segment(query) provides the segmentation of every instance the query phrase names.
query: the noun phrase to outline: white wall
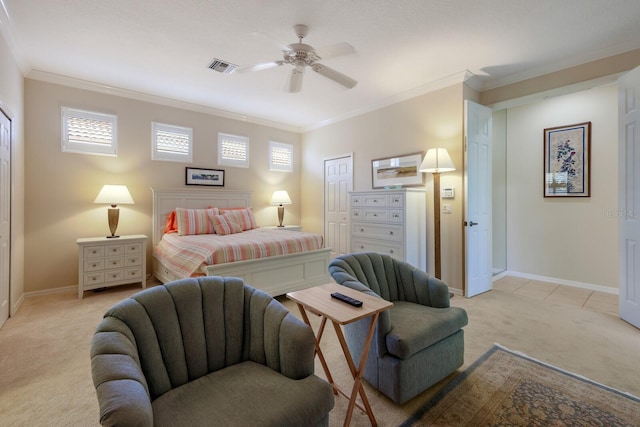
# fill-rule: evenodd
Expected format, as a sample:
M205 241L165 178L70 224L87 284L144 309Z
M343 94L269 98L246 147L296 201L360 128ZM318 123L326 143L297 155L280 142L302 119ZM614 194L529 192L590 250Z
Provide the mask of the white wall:
M616 217L618 186L617 177L618 130L617 86L612 84L507 110L507 263L509 271L586 284L617 288L618 280L617 215ZM575 124L588 121L592 123L591 154L591 198L543 198L543 129L552 127Z

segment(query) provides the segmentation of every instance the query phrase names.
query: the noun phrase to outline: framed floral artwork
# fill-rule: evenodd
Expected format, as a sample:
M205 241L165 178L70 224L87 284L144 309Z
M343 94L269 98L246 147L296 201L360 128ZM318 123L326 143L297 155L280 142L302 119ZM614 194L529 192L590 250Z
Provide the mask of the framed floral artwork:
M591 121L572 125L544 129L544 197L590 197L590 156L591 134Z

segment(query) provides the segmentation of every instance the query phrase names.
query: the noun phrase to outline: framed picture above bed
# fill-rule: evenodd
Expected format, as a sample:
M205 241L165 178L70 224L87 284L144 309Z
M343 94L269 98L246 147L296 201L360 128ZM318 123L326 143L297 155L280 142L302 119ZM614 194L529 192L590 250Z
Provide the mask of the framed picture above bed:
M224 170L195 168L187 167L186 172L185 185L224 186Z

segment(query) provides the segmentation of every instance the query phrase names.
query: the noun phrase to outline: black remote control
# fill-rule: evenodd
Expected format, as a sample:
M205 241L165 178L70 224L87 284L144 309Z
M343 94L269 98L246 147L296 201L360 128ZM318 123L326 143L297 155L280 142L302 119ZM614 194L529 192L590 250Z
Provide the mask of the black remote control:
M355 307L360 307L363 305L362 301L355 299L343 294L336 292L335 292L331 294L331 298L332 297L339 300L351 305Z

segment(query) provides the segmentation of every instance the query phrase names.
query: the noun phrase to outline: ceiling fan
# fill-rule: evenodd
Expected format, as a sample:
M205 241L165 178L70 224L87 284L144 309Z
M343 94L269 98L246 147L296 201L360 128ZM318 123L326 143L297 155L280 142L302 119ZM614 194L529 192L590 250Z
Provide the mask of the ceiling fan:
M277 43L282 47L283 55L283 59L259 63L244 67L240 67L235 71L240 73L263 70L287 64L293 65L294 67L290 74L289 80L287 86L289 92L298 92L301 90L304 73L307 66L319 74L330 79L343 86L350 89L356 86L357 81L317 61L343 55L352 54L356 51L350 44L344 42L316 49L309 45L302 43L303 38L307 35L309 30L307 26L299 24L293 27L295 33L299 40L298 43L294 43L287 45Z

